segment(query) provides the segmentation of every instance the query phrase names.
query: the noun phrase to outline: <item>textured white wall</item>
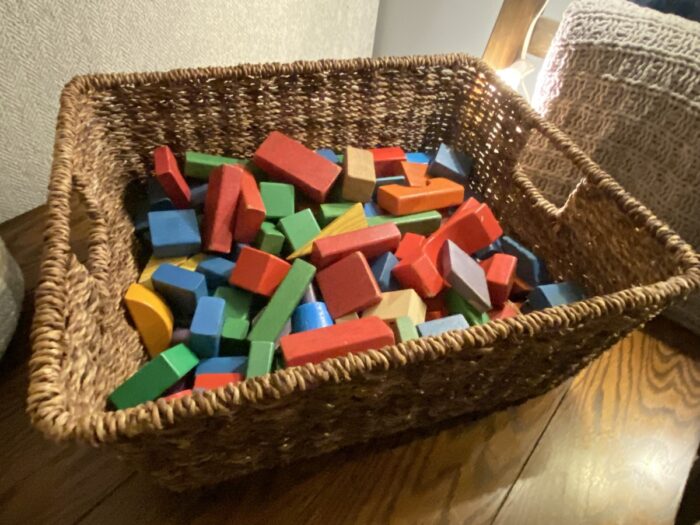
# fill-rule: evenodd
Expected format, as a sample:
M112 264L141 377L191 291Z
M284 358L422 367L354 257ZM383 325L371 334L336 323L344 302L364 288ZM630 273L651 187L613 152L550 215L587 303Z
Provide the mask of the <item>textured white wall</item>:
M54 127L61 87L74 75L92 72L167 70L172 68L302 59L371 56L379 0L103 0L96 2L69 0L1 0L0 5L0 179L0 222L44 203L54 136Z

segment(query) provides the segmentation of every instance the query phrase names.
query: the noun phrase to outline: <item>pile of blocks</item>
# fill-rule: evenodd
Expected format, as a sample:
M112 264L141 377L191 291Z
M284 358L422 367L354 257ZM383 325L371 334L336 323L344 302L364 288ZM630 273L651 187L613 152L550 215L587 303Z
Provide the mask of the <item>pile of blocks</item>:
M348 146L341 155L326 148L314 151L280 132L272 132L249 160L186 151L182 171L168 145L154 151L154 176L149 178L148 201L134 219L136 231L153 251L137 282L127 289L124 302L151 360L110 394L111 405L119 410L162 397L170 399L264 375L284 367L297 366L472 326L582 299L585 295L574 282L553 283L542 260L517 240L505 234L490 208L468 189L472 160L444 144L432 155L389 147L366 150Z

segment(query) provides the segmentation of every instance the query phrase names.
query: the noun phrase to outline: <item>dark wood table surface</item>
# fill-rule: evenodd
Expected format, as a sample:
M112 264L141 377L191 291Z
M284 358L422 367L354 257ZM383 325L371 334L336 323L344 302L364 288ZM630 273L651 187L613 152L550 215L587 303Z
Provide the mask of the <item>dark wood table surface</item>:
M700 339L667 321L657 320L621 341L569 382L522 405L475 420L461 418L432 429L418 431L251 476L214 487L177 495L153 485L146 474L138 473L107 452L72 443L56 444L48 441L30 426L25 410L29 327L32 311L32 292L38 277L45 209L40 208L0 225L0 234L23 268L28 291L19 326L6 355L0 363L0 524L66 523L126 524L141 523L477 523L516 524L611 523L673 523L696 455L700 438ZM84 253L87 219L76 212L74 241L77 253ZM683 507L700 497L697 493L685 496Z

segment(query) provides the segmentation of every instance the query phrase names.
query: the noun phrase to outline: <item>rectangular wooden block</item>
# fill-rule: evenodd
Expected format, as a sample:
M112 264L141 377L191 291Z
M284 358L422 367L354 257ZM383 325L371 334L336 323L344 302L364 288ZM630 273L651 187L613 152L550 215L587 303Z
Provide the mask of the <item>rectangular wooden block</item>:
M318 221L321 227L324 227L345 213L356 204L348 202L348 203L343 202L341 203L325 203L320 205L318 209Z
M152 290L154 290L151 280L151 276L161 264L171 264L175 266L179 266L187 260L188 256L182 256L162 258L158 258L154 256L151 256L146 264L139 277L138 282L143 285Z
M290 318L293 311L301 299L306 289L314 277L316 270L314 266L300 259L296 259L286 276L273 295L247 337L251 341L263 341L274 342Z
M318 236L321 230L315 218L311 209L307 208L295 213L287 216L281 219L278 223L278 227L285 236L291 247L292 251L300 250L310 241Z
M375 167L377 177L391 176L401 173L401 162L406 160L405 153L401 147L384 147L382 148L375 148L370 150L373 156Z
M376 203L372 202L366 202L363 206L364 213L367 218L371 217L380 216L384 214L384 212Z
M342 164L342 160L336 154L333 150L326 148L322 148L315 151L317 154L322 156L331 162L338 164Z
M253 159L254 163L262 169L272 178L292 184L311 199L316 202L323 202L331 187L341 172L341 167L302 145L297 141L277 131L273 131L258 148Z
M224 313L224 318L229 318L248 319L252 298L252 294L248 291L237 287L227 286L220 286L214 291L214 296L222 299L226 302Z
M326 359L364 351L371 349L379 349L385 346L394 344L395 340L393 332L388 325L376 317L364 317L364 318L315 330L297 333L286 336L281 339L281 349L287 366L296 366L308 363L318 363Z
M435 264L425 253L418 253L399 262L392 271L393 275L403 288L412 288L422 297L426 298L435 297L443 289L444 281Z
M197 264L196 271L204 275L206 280L208 289L212 291L219 287L228 283L232 271L235 266L235 263L223 257L207 257Z
M468 328L469 324L461 314L457 314L442 318L429 321L422 323L417 326L418 331L422 337L436 336L452 330L459 330Z
M208 183L202 183L202 184L191 185L190 196L191 207L200 210L204 205L206 200L206 196L208 189Z
M370 151L348 146L345 151L343 166L342 198L349 201L364 202L371 201L375 187L376 179L374 160L372 153Z
M420 296L413 289L406 289L395 291L382 293L380 302L374 306L365 310L362 314L362 318L374 316L386 321L391 322L395 321L398 317L408 316L415 325L424 322L427 308Z
M339 260L345 256L355 251L361 251L369 261L387 251L394 251L398 245L401 235L395 224L388 223L315 240L312 247L311 261L320 269Z
M244 247L240 254L235 267L230 276L230 284L234 285L254 293L266 296L271 296L290 270L290 264L283 260L273 255L251 247Z
M493 309L487 313L490 319L490 320L494 320L505 319L519 315L520 311L517 305L509 301L502 306L502 307Z
M196 375L193 387L193 390L211 390L240 382L244 380L244 375L241 373L216 373L212 374L202 374Z
M422 235L413 233L405 233L403 236L395 253L396 259L402 260L420 252L422 247L426 240L426 237Z
M156 178L149 178L147 181L147 186L148 208L149 211L164 211L177 209L174 203L166 193L163 187Z
M234 240L241 243L251 243L255 238L266 216L266 209L259 189L257 183L252 174L243 169L240 192L235 221L234 234Z
M274 344L270 342L260 341L252 341L250 344L250 349L246 374L246 378L252 378L268 374L271 370L274 356Z
M536 286L528 297L528 304L533 310L537 310L556 306L569 304L578 301L584 300L586 297L584 290L578 285L572 282L562 282Z
M209 178L211 171L222 165L246 165L247 160L234 158L191 151L185 152L185 175L191 177L205 180Z
M398 343L420 338L416 327L412 320L409 316L402 316L395 319L392 324L392 329L393 327Z
M334 318L335 324L339 324L350 321L359 319L359 317L357 313L356 312L352 312L352 313L339 317L335 319Z
M399 174L401 175L397 175L382 177L376 180L374 191L372 195L372 200L376 202L377 196L377 192L380 187L392 184L396 184L400 185L409 186L410 185L405 175Z
M181 210L154 211L148 213L148 220L154 256L158 258L182 256L188 256L200 251L202 244L196 214L193 209Z
M244 171L240 166L223 165L213 170L209 178L208 190L204 208L203 239L203 244L206 250L227 254L231 251L233 239L234 219Z
M444 278L452 287L455 291L480 312L486 312L492 308L485 273L477 261L473 259L449 239L443 246L442 255L442 269Z
M389 185L380 187L377 193L377 201L380 206L394 215L402 215L440 209L458 205L464 200L464 186L444 178L434 178L429 180L425 186L417 187L412 187L397 185Z
M225 301L223 299L214 297L201 297L197 304L190 328L191 333L189 347L201 358L208 358L217 356L219 353L220 341L224 318Z
M517 257L502 253L496 253L487 259L479 263L485 273L491 302L496 307L502 306L509 298L513 285L517 263Z
M502 251L517 258L518 262L516 269L516 275L530 286L535 286L551 282L551 278L548 272L544 261L538 257L529 249L521 243L509 236L503 236L500 243Z
M256 237L255 242L258 249L273 255L279 255L281 252L284 245L285 238L284 234L277 229L273 223L267 221L262 223L261 227Z
M381 292L365 257L360 251L352 253L316 273L316 280L330 315L334 318L362 310L378 303L381 299Z
M221 340L220 355L227 356L238 356L247 354L249 345L247 340L247 336L249 332L250 322L244 318L229 317L224 320L221 333Z
M446 291L445 298L448 312L451 314L461 314L471 326L488 323L489 319L489 315L485 312L480 312L462 297L457 293L455 289L451 288Z
M428 172L432 177L442 177L447 178L459 183L464 184L471 171L472 163L472 159L464 153L455 149L450 146L442 143L439 148L429 167Z
M154 171L157 179L166 194L178 209L184 209L190 207L191 191L180 171L175 158L172 152L168 146L164 145L159 147L154 150Z
M378 285L382 292L387 292L397 290L400 286L393 276L392 271L399 261L393 253L389 252L385 252L374 260L371 265L371 270Z
M369 226L374 226L390 222L396 225L402 234L409 233L415 233L424 235L428 235L440 228L442 220L441 214L436 211L428 211L419 213L400 216L395 216L387 215L367 218L367 222Z
M247 367L248 359L244 356L227 356L225 357L217 357L201 359L195 370L195 375L206 374L229 373L244 373Z
M429 164L431 160L431 156L423 152L406 152L406 161L411 163L424 164Z
M266 212L266 219L270 221L275 221L294 213L295 205L295 190L294 186L290 184L270 182L260 182L260 191Z
M152 274L152 281L155 289L166 301L170 307L176 320L184 320L188 327L196 308L197 303L202 297L206 297L208 293L205 277L198 273L183 269L170 264L163 264Z

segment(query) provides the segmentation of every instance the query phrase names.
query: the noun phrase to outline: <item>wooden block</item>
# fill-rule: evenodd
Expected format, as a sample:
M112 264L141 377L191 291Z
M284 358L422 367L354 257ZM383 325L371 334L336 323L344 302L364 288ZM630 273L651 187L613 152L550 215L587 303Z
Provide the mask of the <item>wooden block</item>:
M278 223L278 227L286 237L293 251L301 249L310 241L317 237L320 232L320 228L315 218L311 209L307 208L295 213L287 216L281 219Z
M273 342L278 337L285 325L289 320L293 311L296 307L308 286L311 282L316 271L315 267L300 259L296 259L292 265L284 280L278 287L247 337L249 341L264 341Z
M370 151L360 149L348 146L345 151L343 167L342 188L342 198L349 201L362 202L366 202L371 201L375 187L376 177L373 157Z
M473 255L478 259L482 261L492 256L497 253L502 253L501 239L499 238L485 248L478 250Z
M479 264L449 239L443 246L442 255L442 264L443 276L456 292L463 297L480 312L486 312L492 308L488 288L484 271Z
M502 306L509 298L513 285L517 263L517 257L502 253L497 253L479 264L485 272L491 303L496 307Z
M231 274L230 283L251 292L270 297L283 280L291 268L289 263L273 255L251 247L246 247L242 250L235 267Z
M443 312L439 310L427 310L425 320L428 321L439 319L443 317Z
M237 208L234 231L234 240L241 243L252 243L255 239L258 232L266 216L266 209L260 191L254 178L248 171L244 170L241 181L239 200L237 206Z
M461 184L465 184L468 176L471 172L472 160L469 156L445 144L441 144L435 156L429 166L428 173L434 177L443 177L452 180Z
M430 258L424 253L420 253L399 262L394 268L392 273L401 286L414 289L421 297L427 298L434 297L443 289L444 281L436 266Z
M427 185L430 178L427 173L428 169L428 165L424 163L406 162L401 162L401 168L407 180L408 185L412 187L423 187Z
M420 252L422 247L426 240L426 237L422 235L413 233L407 233L403 235L395 254L398 260L402 260Z
M333 318L362 310L378 303L381 299L381 291L373 275L366 258L361 252L356 251L321 270L316 275L316 280L329 312Z
M266 219L270 221L275 221L294 213L295 205L295 189L293 185L289 184L270 182L260 182L260 191L266 212Z
M223 165L213 170L209 178L209 186L204 209L203 244L206 250L223 253L227 253L231 251L233 239L234 219L244 171L240 166Z
M335 164L342 164L343 161L339 158L333 150L326 148L322 148L314 151L318 154Z
M176 206L167 194L162 186L155 177L147 180L147 186L148 208L149 211L158 211L175 210Z
M382 293L380 302L362 313L362 317L376 316L383 320L390 322L395 321L398 317L407 316L411 319L414 324L418 324L424 321L427 308L425 304L418 294L413 289L410 289Z
M490 319L488 314L484 312L480 312L462 297L453 288L449 288L446 293L446 300L447 310L449 314L461 314L471 326L487 323Z
M207 257L197 264L196 271L204 275L206 280L208 289L212 291L219 287L227 284L231 273L236 264L231 261L222 257Z
M551 278L548 272L544 261L538 257L530 250L522 244L511 237L504 235L501 239L501 248L504 253L514 256L518 259L516 270L516 275L532 287L551 282Z
M174 204L176 208L183 209L190 207L191 193L190 189L180 171L175 158L168 145L158 147L154 151L154 166L155 176L166 194Z
M502 307L490 310L488 313L489 318L492 320L505 319L519 315L520 311L516 305L508 300Z
M406 160L405 153L401 147L385 147L383 148L375 148L370 150L373 156L375 167L377 177L391 176L401 173L401 162Z
M270 177L293 185L315 202L324 202L331 187L341 172L341 167L302 145L302 144L279 132L273 130L255 152L253 159L254 163L266 172Z
M212 171L216 168L222 165L246 165L247 160L234 158L189 151L185 152L185 165L184 170L186 176L205 180L209 178Z
M205 202L208 189L208 183L193 185L190 191L190 197L191 207L197 209L203 208Z
M208 293L205 277L198 273L186 270L170 264L162 264L153 274L151 278L156 292L162 296L170 307L176 320L182 320L188 327L195 311L197 303L202 297L206 297Z
M201 391L212 390L232 384L233 384L243 381L244 377L243 373L220 373L216 374L200 374L196 376L194 381L193 390L197 391L197 390Z
M416 327L411 318L407 316L402 316L397 318L393 321L392 326L398 343L420 338Z
M254 242L260 250L275 255L279 255L281 252L284 244L285 238L284 234L277 229L271 222L263 222Z
M384 213L375 202L366 202L363 206L364 213L367 218L371 217L380 216Z
M533 287L523 280L517 277L517 268L516 270L516 276L513 281L513 284L509 298L514 301L524 301L533 289Z
M292 332L299 332L312 330L332 325L333 321L325 302L314 301L316 302L308 302L298 305L292 314Z
M362 252L369 261L387 251L393 251L397 248L401 235L395 224L388 223L382 225L370 227L314 240L311 256L311 261L320 269L337 261L356 250Z
M301 247L288 256L287 259L289 260L312 253L313 244L316 240L344 233L360 230L368 226L366 218L361 204L358 203L351 206L342 214L325 227L313 238L308 241Z
M442 318L429 321L422 323L417 326L418 331L422 337L436 336L452 330L459 330L468 328L469 324L461 314L457 314Z
M555 306L564 305L583 300L587 297L581 287L575 283L571 282L561 282L536 286L528 296L528 304L534 310L538 310Z
M237 287L225 286L220 286L214 291L214 296L223 299L226 304L224 312L225 319L229 318L248 319L252 298L252 293Z
M377 193L377 203L393 215L404 215L426 211L440 209L461 204L464 197L464 187L445 178L434 178L429 180L425 186L417 187L410 187L398 185L381 186Z
M431 159L430 155L423 152L406 152L406 162L413 163L422 164L426 165L430 163Z
M388 185L395 184L406 186L410 185L407 180L406 176L402 174L398 175L390 176L380 178L376 180L374 191L372 195L372 200L376 202L377 196L377 192L380 187Z
M318 301L318 297L316 293L313 283L311 283L306 289L302 298L302 303L309 303Z
M191 255L200 251L202 246L196 214L193 209L181 210L154 211L148 213L148 220L154 256L159 258Z
M185 256L159 258L151 255L146 265L139 276L138 283L143 285L149 289L154 290L151 280L151 276L161 264L171 264L175 266L179 266L186 261L189 257Z
M437 230L441 225L442 217L440 213L436 211L428 211L419 213L400 216L393 216L387 215L375 217L370 217L366 220L369 226L374 226L390 222L396 225L402 234L409 233L414 233L426 235L430 234Z
M163 399L168 400L172 400L186 397L191 395L193 391L192 389L183 389L185 390L178 391L163 397Z
M125 409L157 398L167 389L176 383L198 364L198 357L184 345L180 344L158 354L155 358L145 364L129 378L112 392L109 398L110 403L117 409Z
M167 305L159 295L143 285L134 283L129 286L125 295L125 303L133 321L150 356L154 357L169 347L172 338L174 321L172 313Z
M244 355L247 353L249 345L247 340L247 336L249 332L250 324L248 320L244 318L227 317L224 321L221 333L221 341L220 354L226 356L235 356Z
M321 227L324 227L345 213L356 205L355 203L334 203L325 203L320 205L318 211L318 221Z
M357 313L356 312L352 312L352 313L339 317L334 320L336 324L338 324L350 321L359 319L359 317Z
M376 281L381 291L385 292L397 290L400 286L392 274L393 269L399 262L395 255L390 252L386 252L374 260L370 267Z
M395 343L394 334L387 324L376 317L364 317L364 318L315 330L297 333L286 336L281 339L281 349L287 366L296 366L308 363L318 363L326 359L364 351L371 349L378 349Z
M228 356L226 357L217 357L201 359L195 370L195 375L208 374L231 373L244 373L247 367L248 359L244 356Z
M190 328L191 333L189 347L201 358L216 357L219 353L221 335L224 319L225 300L213 297L203 297L199 299L192 321Z
M275 351L274 344L270 342L258 341L252 341L250 344L250 349L246 374L247 379L268 374L271 370Z

